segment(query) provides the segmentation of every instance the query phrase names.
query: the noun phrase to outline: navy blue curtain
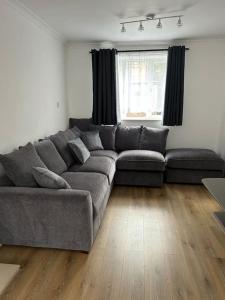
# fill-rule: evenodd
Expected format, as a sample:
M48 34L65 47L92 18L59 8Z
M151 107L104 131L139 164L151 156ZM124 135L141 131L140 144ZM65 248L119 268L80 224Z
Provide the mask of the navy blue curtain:
M117 124L117 112L116 89L116 49L104 49L96 50L94 49L91 51L92 55L92 63L93 85L93 106L92 119L94 124L103 124L110 125Z
M169 47L168 51L167 74L166 80L165 99L164 110L163 125L172 126L181 126L183 119L183 105L184 83L184 79L185 57L185 46L172 46L174 47Z

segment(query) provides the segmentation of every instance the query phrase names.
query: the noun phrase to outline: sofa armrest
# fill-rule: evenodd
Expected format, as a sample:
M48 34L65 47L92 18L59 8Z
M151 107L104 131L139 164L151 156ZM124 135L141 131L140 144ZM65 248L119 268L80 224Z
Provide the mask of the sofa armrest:
M70 249L88 251L93 243L93 211L91 195L88 191L78 190L54 190L42 188L6 187L0 187L0 243L5 244L11 244L58 248Z

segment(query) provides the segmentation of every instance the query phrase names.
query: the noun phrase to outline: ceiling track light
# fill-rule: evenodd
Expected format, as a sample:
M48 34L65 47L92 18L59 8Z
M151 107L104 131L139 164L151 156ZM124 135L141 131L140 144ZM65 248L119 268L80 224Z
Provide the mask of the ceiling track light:
M176 15L170 16L158 17L157 18L155 14L147 14L144 19L134 20L136 21L128 21L120 23L122 25L121 32L124 33L126 32L125 24L135 23L139 23L138 30L139 31L141 32L144 31L144 27L142 23L144 22L153 21L158 21L157 25L156 26L157 29L162 29L162 20L165 19L178 19L177 23L177 27L182 27L183 25L182 19L183 15Z

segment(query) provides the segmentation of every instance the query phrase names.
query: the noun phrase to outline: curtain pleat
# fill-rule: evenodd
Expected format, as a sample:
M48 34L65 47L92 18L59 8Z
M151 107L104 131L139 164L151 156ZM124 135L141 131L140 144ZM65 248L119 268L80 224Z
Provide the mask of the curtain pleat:
M93 49L91 53L92 53L92 63L93 85L93 111L92 115L93 123L98 124L103 124L110 125L117 124L117 111L116 88L116 49L103 49L97 50Z
M167 73L166 82L165 97L164 110L163 125L170 126L181 126L183 121L183 105L184 83L184 79L185 57L185 46L172 46L174 47L169 47L168 52Z

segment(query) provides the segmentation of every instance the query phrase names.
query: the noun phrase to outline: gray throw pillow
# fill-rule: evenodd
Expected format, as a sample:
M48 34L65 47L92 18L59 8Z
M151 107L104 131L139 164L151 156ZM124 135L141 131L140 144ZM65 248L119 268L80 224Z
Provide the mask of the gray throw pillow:
M155 151L159 152L163 154L165 153L166 145L167 138L169 130L168 128L157 128L143 127L142 130L140 141L140 149L143 150L148 150Z
M88 131L86 132L82 132L81 134L81 138L84 143L88 149L89 151L98 150L102 150L104 149L99 135L99 131Z
M36 167L35 166L32 170L32 173L35 180L40 187L52 189L71 189L71 186L67 183L65 179L62 178L62 177L51 171L46 168Z
M61 174L67 170L67 166L63 159L60 155L55 146L51 141L50 139L45 139L34 144L36 150L38 154L42 160L49 170L53 171L54 173Z
M80 163L84 164L89 157L90 157L90 153L86 146L85 145L80 138L77 138L77 139L69 141L69 143L68 144L71 150L75 157Z
M104 150L114 150L115 152L115 137L116 133L117 125L90 125L90 130L97 131L99 131L100 138L103 146L104 148Z
M0 155L0 160L5 170L6 174L9 178L16 186L27 187L35 187L37 186L36 182L33 177L32 172L32 167L40 167L45 168L46 166L38 155L34 147L30 142L26 146L20 147L20 149L4 155Z

